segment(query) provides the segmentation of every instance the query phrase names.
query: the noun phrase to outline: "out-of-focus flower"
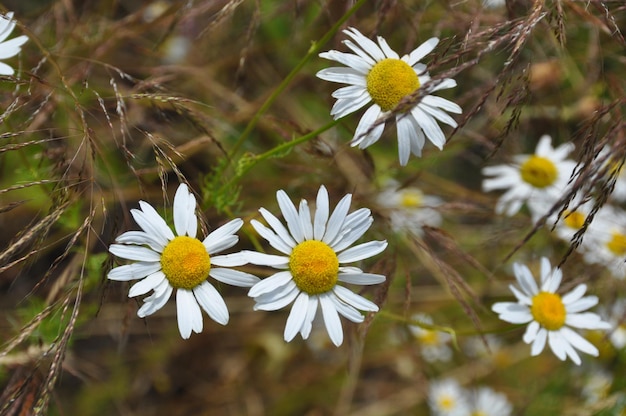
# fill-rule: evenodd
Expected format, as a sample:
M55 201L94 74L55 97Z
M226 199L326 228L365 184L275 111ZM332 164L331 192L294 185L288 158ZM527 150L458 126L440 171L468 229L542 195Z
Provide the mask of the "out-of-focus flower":
M609 373L602 370L596 369L593 371L588 372L581 392L586 404L594 404L605 399L608 395L613 382L613 376Z
M449 361L452 357L452 351L449 345L451 337L448 333L424 328L414 325L410 325L409 329L413 336L418 340L422 357L428 362L443 361ZM412 317L412 320L429 325L433 324L432 318L430 316L423 314L417 314Z
M404 233L408 232L420 237L423 233L422 226L426 225L429 226L437 227L441 224L442 220L441 214L436 209L443 201L439 198L434 196L426 195L419 189L415 187L405 187L398 190L398 183L394 181L389 181L378 195L376 199L377 203L386 210L386 212L389 217L392 230L398 233Z
M469 397L470 407L470 416L510 416L513 410L511 404L503 393L499 393L488 387L480 387L470 393Z
M457 381L453 379L444 379L430 383L428 395L428 403L432 413L435 416L470 416L470 408L466 393Z
M130 213L143 231L127 231L116 238L116 244L110 246L109 251L116 256L135 262L114 268L106 275L109 279L119 281L140 280L130 288L129 297L140 296L152 291L136 314L142 318L154 313L163 307L175 289L178 326L182 338L188 339L192 332L200 333L204 329L201 308L215 321L223 325L228 323L229 313L223 298L208 280L209 276L223 283L243 287L250 287L259 281L258 277L226 267L245 265L246 259L238 253L216 256L216 254L237 244L238 236L234 234L240 229L243 223L242 219L235 219L213 231L202 241L196 238L197 231L196 200L185 184L181 184L175 195L173 209L175 235L165 221L150 204L139 200L140 209L132 209Z
M597 304L599 299L595 296L584 296L587 288L586 284L580 284L571 291L562 297L556 293L562 280L562 271L558 268L552 269L549 260L543 256L541 260L541 286L538 287L528 267L522 264L514 263L513 268L519 287L509 286L519 302L500 302L493 305L492 310L499 314L500 319L515 324L523 324L528 323L523 339L524 343L531 344L531 355L536 356L543 350L547 342L553 352L560 360L564 360L568 357L579 366L581 361L576 349L596 357L599 353L597 348L571 328L590 329L610 329L610 324L603 321L599 315L591 312L581 313Z
M307 200L302 200L297 210L283 189L277 192L278 203L287 224L287 228L272 214L262 207L259 211L271 228L266 227L256 220L251 221L252 227L283 255L272 255L250 251L244 252L248 261L253 264L270 266L281 271L261 281L249 290L249 295L256 301L255 310L278 310L293 302L284 333L284 339L289 343L299 332L304 339L308 339L319 304L330 340L338 347L343 341L343 332L339 314L356 323L365 320L359 310L377 312L379 307L374 303L338 284L339 282L361 285L371 285L385 282L385 276L376 274L364 273L361 269L342 265L366 259L382 252L387 246L387 241L372 241L351 247L369 228L373 221L370 210L363 208L348 214L352 194L345 195L331 214L329 210L329 198L326 188L321 186L317 196L316 209L312 219Z
M25 35L19 36L10 40L6 40L14 29L16 25L16 22L13 18L13 12L9 12L5 15L0 15L0 59L5 59L10 58L16 55L21 51L21 47L29 38ZM12 67L0 61L0 75L13 75L15 71Z
M616 278L621 279L626 278L626 264L624 261L626 257L626 212L619 208L609 205L604 205L596 214L585 235L581 248L584 252L584 257L586 262L599 264L607 267Z
M575 166L575 161L565 159L575 146L571 143L560 144L556 149L552 147L550 136L544 135L539 139L534 155L515 155L513 164L490 166L483 168L482 173L489 178L483 180L483 190L487 192L502 189L506 191L500 198L496 206L496 213L512 216L517 213L523 204L527 204L534 218L544 215L555 202L564 195L569 178Z
M446 142L445 135L436 121L456 127L457 123L447 112L460 114L462 110L455 102L430 94L436 91L456 87L456 82L452 79L443 79L429 85L430 78L425 65L418 62L435 48L439 41L437 38L431 38L407 55L401 57L393 51L382 37L377 37L378 45L353 28L343 30L352 39L342 42L355 53L346 53L334 50L322 53L320 57L338 62L347 66L326 68L317 73L318 77L324 80L350 85L337 90L331 95L337 99L330 113L336 119L352 113L371 103L358 124L351 144L363 149L378 141L382 134L385 126L380 120L394 110L402 100L418 91L422 94L418 102L395 116L397 129L400 165L406 165L411 153L420 157L426 138L441 150Z

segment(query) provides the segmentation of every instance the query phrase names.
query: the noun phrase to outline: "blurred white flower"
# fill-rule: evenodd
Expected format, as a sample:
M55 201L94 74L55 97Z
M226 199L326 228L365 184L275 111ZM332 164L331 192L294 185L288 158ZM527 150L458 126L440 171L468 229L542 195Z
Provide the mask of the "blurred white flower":
M499 393L488 387L480 387L470 393L469 401L470 403L470 416L511 416L513 409L505 394Z
M387 182L381 192L377 195L376 200L379 205L384 208L389 218L392 230L398 233L411 233L417 236L421 236L423 232L422 226L427 225L428 226L437 227L441 225L442 219L441 215L436 208L442 204L442 200L434 196L426 195L419 189L415 187L406 187L399 189L399 184L392 180Z
M466 393L457 381L453 379L444 379L430 383L428 395L428 403L433 416L471 416L470 408Z
M545 135L539 139L534 155L518 155L513 158L514 164L499 165L484 167L482 173L489 178L483 180L483 190L487 192L501 189L506 191L500 198L496 206L496 213L511 216L517 213L526 202L534 219L545 214L552 205L564 195L568 181L576 163L565 158L575 148L571 142L560 145L556 149L551 146L551 136Z
M21 47L29 38L25 35L19 36L10 40L6 40L16 26L16 22L13 18L13 12L9 12L5 15L0 15L0 59L5 59L10 58L16 55L21 51ZM15 71L12 67L0 61L0 75L13 75Z
M143 299L144 303L136 313L142 318L154 313L165 305L174 290L176 291L177 318L181 338L188 339L192 332L200 333L203 329L203 320L200 307L215 321L223 325L227 324L229 317L228 309L221 295L207 279L209 276L223 283L243 287L250 287L259 281L257 277L240 271L223 268L246 264L245 258L238 253L216 256L216 254L235 245L239 239L236 233L244 222L240 219L235 219L213 231L202 241L197 238L196 199L185 184L180 184L174 198L173 213L176 236L164 220L151 205L139 200L140 209L131 209L131 214L142 231L129 231L119 235L109 249L112 254L135 262L114 268L107 275L108 279L119 281L140 280L130 288L129 297L140 296L152 291L151 295Z
M612 374L602 370L595 369L594 371L588 372L581 392L586 404L594 404L607 398L613 382L613 378Z
M541 286L538 287L528 267L522 264L514 263L513 268L519 287L509 286L519 302L500 302L493 305L492 310L499 314L499 318L507 322L518 324L528 324L523 339L524 343L531 344L531 355L535 356L542 352L547 342L554 354L562 361L569 357L575 364L580 365L581 361L576 349L596 357L599 353L596 347L570 328L591 329L610 329L610 324L603 321L599 315L590 312L580 313L598 304L598 298L594 296L584 296L587 288L586 284L580 284L567 294L562 297L556 293L562 280L562 271L558 268L552 269L549 260L543 256L541 260Z
M375 312L379 310L376 304L338 284L339 282L361 285L379 284L385 281L385 276L376 274L364 273L361 269L342 265L366 259L382 252L387 246L387 241L371 241L351 247L369 228L373 221L370 210L363 208L348 214L352 194L345 195L331 214L329 208L329 197L325 187L321 185L317 197L316 210L312 220L307 201L302 199L297 210L283 189L277 192L277 201L287 224L287 228L272 214L262 207L259 211L271 228L266 227L256 220L251 221L252 227L283 255L272 255L249 251L243 252L251 264L270 266L281 271L261 281L249 290L249 295L256 301L255 310L278 310L293 302L293 306L286 323L284 334L285 341L290 342L298 332L305 340L309 337L319 304L329 337L337 347L343 343L343 332L339 314L356 323L365 320L359 310Z
M460 114L462 110L455 102L430 94L436 91L456 87L456 82L452 79L442 79L425 88L423 86L431 80L425 65L418 62L434 49L439 42L439 38L431 38L407 55L401 57L393 51L382 37L377 37L378 44L367 38L356 29L350 28L343 31L353 40L344 40L343 43L355 53L346 53L334 50L322 53L320 57L338 62L347 66L326 68L316 74L320 79L349 85L336 90L332 95L337 100L331 111L331 115L336 119L346 116L372 103L363 115L356 129L351 145L364 149L378 141L386 124L378 122L398 105L401 101L423 87L423 95L417 104L395 116L398 135L399 159L401 165L406 165L411 153L420 157L427 137L440 151L446 143L445 135L436 121L456 127L457 123L447 112Z
M585 262L599 264L608 268L614 277L621 279L626 278L626 211L610 205L604 205L596 214L593 221L585 234L581 248L584 252Z
M448 344L450 343L451 337L449 333L424 328L414 325L409 325L409 329L413 336L418 340L422 357L428 362L442 361L447 362L452 358L452 350ZM417 314L412 316L412 320L429 325L433 324L432 318L430 316L423 314Z

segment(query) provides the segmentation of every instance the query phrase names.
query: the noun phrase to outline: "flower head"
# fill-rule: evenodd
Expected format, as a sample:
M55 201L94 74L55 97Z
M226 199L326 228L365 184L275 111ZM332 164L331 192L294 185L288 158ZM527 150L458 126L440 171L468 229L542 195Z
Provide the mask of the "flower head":
M334 50L322 53L320 57L338 62L347 66L326 68L315 74L321 79L350 85L337 90L331 95L337 99L330 113L336 119L343 117L356 111L368 104L373 103L362 117L357 127L351 144L363 149L378 141L384 129L384 124L381 120L397 107L400 102L420 89L424 90L420 101L407 110L398 112L395 117L398 134L399 157L401 165L406 165L411 153L420 156L427 137L440 151L445 143L446 139L437 121L456 127L458 123L446 112L461 113L462 109L456 104L443 98L429 94L436 91L456 87L456 82L452 79L444 79L426 86L430 79L425 65L418 62L433 50L440 41L436 38L431 38L407 55L401 57L393 51L382 37L377 37L378 45L353 28L349 28L343 31L352 39L342 42L355 53L346 53Z
M441 214L435 209L442 203L441 199L435 196L426 195L419 189L415 187L406 187L399 189L396 181L389 181L376 199L378 204L388 212L391 227L395 232L402 233L408 232L420 237L423 233L422 227L425 225L437 227L441 224L442 220Z
M622 280L626 278L626 265L623 260L626 256L626 211L620 208L609 205L605 205L597 211L596 215L586 231L581 248L584 252L585 261L589 263L596 263L606 266L611 272L614 277Z
M469 414L471 416L511 416L513 408L507 398L504 394L499 393L488 387L481 387L470 392L470 402L471 410Z
M438 416L466 416L470 415L470 409L465 390L460 385L455 379L445 379L437 381L431 383L429 387L428 398L428 403L433 415Z
M415 325L410 325L409 330L419 342L422 356L427 362L443 361L446 362L452 358L452 350L448 344L452 337L446 332L423 328ZM416 314L411 318L415 321L421 322L428 325L432 325L433 322L430 316L423 314Z
M551 136L545 135L539 139L534 155L519 155L515 157L512 165L501 165L484 167L482 171L484 175L491 177L483 181L483 190L487 192L498 189L505 189L506 191L500 198L496 206L496 212L511 216L517 213L526 201L534 217L543 216L555 202L564 195L569 178L575 166L575 161L565 159L573 149L573 143L565 143L556 148L551 147Z
M271 266L281 271L261 281L250 289L249 294L256 301L255 310L278 310L294 301L284 332L284 339L289 343L299 331L304 339L308 338L319 304L330 340L338 347L344 340L339 314L354 322L362 322L364 318L358 310L378 312L377 305L344 287L338 282L366 285L378 284L385 280L385 276L367 273L358 268L343 265L371 257L383 251L387 245L386 241L373 241L349 247L368 230L373 221L370 210L362 208L348 215L351 197L348 193L330 214L327 190L323 185L318 192L315 212L312 219L307 200L302 200L297 210L283 190L277 192L278 203L287 224L286 228L273 214L261 207L259 211L271 228L267 227L255 220L251 221L252 227L283 255L271 255L249 251L245 253L248 261L253 264Z
M518 324L528 323L523 339L524 343L531 344L531 355L536 356L543 350L547 341L552 351L560 360L564 360L568 357L579 366L581 361L575 349L597 357L599 353L596 347L571 328L590 329L609 329L610 325L602 320L599 315L589 312L581 313L597 304L599 299L595 296L584 296L587 288L585 284L579 284L570 292L562 296L557 293L562 277L562 271L558 268L552 269L549 260L544 257L541 261L541 285L538 287L528 267L522 264L516 263L512 266L520 289L512 285L509 287L519 302L500 302L493 305L492 310L499 314L499 318L507 322Z
M13 12L9 12L5 15L0 15L0 59L5 59L10 58L16 55L20 52L22 46L28 39L27 35L22 35L7 41L6 40L16 26L16 22L13 18ZM0 75L14 75L14 69L10 66L4 63L0 62Z
M180 333L183 338L188 339L192 332L200 333L204 327L200 307L215 321L223 325L227 324L229 317L228 309L222 297L208 280L209 276L223 283L249 288L260 280L255 276L225 267L245 265L245 258L238 253L216 256L216 254L237 244L238 236L234 234L240 229L243 223L242 219L235 219L213 231L202 241L197 238L196 199L185 184L181 184L175 194L173 211L175 234L153 207L144 201L139 201L140 209L132 209L131 214L142 230L125 232L116 238L116 244L110 246L109 251L116 256L135 262L114 268L108 274L108 279L120 281L140 280L130 288L129 297L140 296L152 291L136 314L142 318L154 313L165 305L174 290L176 290L177 318Z

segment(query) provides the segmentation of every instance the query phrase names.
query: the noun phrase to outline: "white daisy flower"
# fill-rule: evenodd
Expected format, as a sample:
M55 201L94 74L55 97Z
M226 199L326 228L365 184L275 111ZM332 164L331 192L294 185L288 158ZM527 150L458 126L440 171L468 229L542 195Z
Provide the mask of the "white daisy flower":
M137 314L142 318L152 314L162 308L176 288L177 317L180 334L185 339L189 338L192 332L200 333L204 327L200 306L216 322L226 326L229 319L228 309L222 297L211 283L207 281L208 275L223 283L241 287L250 287L259 281L257 277L240 271L223 268L246 264L245 258L239 253L216 256L214 255L237 244L238 238L235 234L244 222L240 219L235 219L213 231L202 241L197 238L196 199L185 184L180 184L174 198L173 211L175 235L165 221L150 204L139 200L140 209L131 209L131 214L142 231L127 231L116 238L117 243L110 246L109 251L118 257L136 262L114 268L106 275L109 279L118 281L141 280L130 287L129 298L152 292L144 301Z
M512 406L505 395L497 392L490 388L486 387L482 387L473 391L470 395L470 405L471 409L470 414L472 416L510 416L513 410Z
M559 216L559 212L554 212L548 219L546 224L550 227L554 227L554 231L558 238L567 242L571 242L574 236L583 226L594 205L594 200L588 200L581 203L579 198L574 198L569 204L568 208ZM597 237L594 230L598 229L591 222L585 232L584 239L590 240Z
M523 337L524 343L531 344L531 355L535 356L542 352L547 341L554 354L563 361L568 357L579 366L581 361L575 349L594 356L599 356L597 348L571 328L590 329L610 329L610 324L603 321L599 315L590 312L580 313L599 303L596 296L583 297L588 287L584 284L580 284L567 294L562 297L556 293L562 279L562 271L558 268L552 269L549 260L543 256L541 260L541 286L538 287L528 267L522 264L514 263L513 268L519 288L509 285L518 302L500 302L493 305L492 310L499 314L499 318L507 322L518 324L529 323Z
M611 175L615 177L615 181L612 192L609 200L620 203L626 202L626 170L620 158L616 155L614 149L613 151L609 145L604 146L596 157L596 161L602 163L598 168L609 168Z
M337 90L331 95L337 99L330 113L337 120L360 109L370 103L372 104L362 117L356 129L351 145L364 149L377 141L381 136L384 129L384 123L376 123L382 118L389 114L402 100L424 86L430 79L426 66L418 62L435 48L439 40L433 37L408 54L401 57L391 49L385 40L379 36L377 44L352 27L343 31L353 40L344 40L343 43L355 53L346 53L334 50L322 53L320 57L341 63L348 67L332 67L321 70L316 75L323 80L350 85ZM429 94L436 91L456 87L456 82L452 79L443 79L426 87L425 94L418 103L405 112L398 113L395 118L397 127L400 165L406 165L411 153L420 156L427 137L440 151L447 140L436 121L456 127L457 123L447 112L460 114L462 110L458 105L446 99Z
M414 325L409 325L409 330L418 341L420 344L420 349L422 357L428 362L432 363L436 361L441 361L448 362L452 357L452 350L448 344L452 338L449 333L424 328ZM417 314L412 317L412 320L429 325L433 324L432 318L430 316L423 314Z
M426 195L419 189L415 187L405 187L398 190L398 183L392 180L388 182L376 198L377 203L388 212L391 227L394 232L401 233L408 232L418 236L423 235L423 225L436 227L440 226L442 222L442 217L436 208L442 204L442 200L435 196Z
M607 267L615 278L622 279L626 279L626 211L616 207L608 205L604 205L596 214L586 233L581 247L584 252L584 257L586 262L599 264ZM591 236L589 239L587 233Z
M285 327L284 338L289 343L299 331L304 340L308 338L319 303L329 337L337 347L343 343L343 333L339 314L356 323L364 321L364 317L358 310L375 312L379 310L377 305L342 286L337 282L365 285L381 284L386 279L383 275L364 273L361 269L342 265L369 258L383 251L387 245L387 241L372 241L348 248L368 230L373 221L370 210L362 208L348 215L351 198L351 194L345 195L330 215L328 194L325 186L319 188L313 221L306 199L301 201L297 210L283 190L277 192L278 203L287 224L287 228L273 215L263 207L259 211L271 229L254 220L250 221L255 230L283 255L271 255L254 252L245 252L249 263L274 267L281 271L263 280L250 289L249 294L256 301L255 310L278 310L294 302Z
M587 405L598 403L608 397L613 383L613 375L603 370L598 369L594 369L594 371L588 373L581 391L582 397L584 398Z
M435 416L470 416L470 409L465 390L460 385L455 379L445 379L437 381L431 383L429 387L428 398L428 403L432 413Z
M16 22L13 18L13 12L9 12L5 15L0 15L0 59L5 59L10 58L16 55L21 51L21 47L28 39L27 35L22 35L7 41L6 40L16 26ZM0 62L0 75L14 75L14 69L10 66L4 63Z
M551 206L564 195L571 174L576 164L571 160L566 159L567 155L575 148L571 142L560 145L556 149L551 146L551 136L545 135L539 139L534 155L515 155L513 164L490 166L483 168L482 173L490 178L483 180L483 190L487 192L499 189L507 190L500 198L496 206L496 213L511 216L517 213L526 201L534 219L544 215Z

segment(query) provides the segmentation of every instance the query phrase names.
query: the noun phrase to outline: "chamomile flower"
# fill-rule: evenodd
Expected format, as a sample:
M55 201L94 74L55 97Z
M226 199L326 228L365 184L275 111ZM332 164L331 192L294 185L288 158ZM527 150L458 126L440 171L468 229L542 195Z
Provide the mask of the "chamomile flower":
M589 200L582 202L577 198L570 202L568 207L563 213L555 212L547 219L547 226L554 227L554 231L558 238L567 242L571 242L574 236L583 226L594 205L594 200ZM589 240L598 237L595 232L597 228L592 225L593 221L588 227L585 232L584 238Z
M626 211L616 207L608 205L604 205L596 214L593 221L587 231L581 247L584 251L584 257L586 262L599 264L607 267L615 278L622 279L626 279ZM587 238L588 233L594 238Z
M364 149L378 141L384 131L384 123L379 121L397 107L401 101L421 88L424 90L420 101L404 112L399 112L395 117L398 135L399 158L401 165L406 165L411 153L420 156L427 137L440 151L447 141L437 121L454 127L458 124L447 112L460 114L463 110L456 104L444 98L429 94L436 91L456 87L456 82L452 79L445 79L429 84L430 78L425 65L418 62L435 48L439 40L433 37L408 54L401 57L393 51L382 37L377 37L378 45L354 28L349 28L343 31L352 39L342 41L353 53L347 53L334 50L322 53L320 57L341 63L347 67L332 67L321 70L316 75L323 80L350 85L337 89L332 95L337 100L330 112L333 117L338 119L354 112L371 103L358 124L351 145Z
M586 284L580 284L571 291L563 296L556 293L562 279L562 271L558 268L552 269L549 260L543 256L541 260L541 286L538 287L528 267L522 264L514 263L513 268L519 288L509 285L518 302L500 302L493 305L492 310L499 314L499 318L507 322L518 324L528 324L523 339L524 343L531 344L531 355L535 356L542 352L547 342L554 354L563 362L568 356L575 364L580 365L581 361L576 349L596 357L599 353L596 347L571 328L590 329L609 329L611 325L602 320L599 315L589 312L581 313L598 303L598 298L594 296L584 296L587 288Z
M140 280L130 288L129 297L141 296L153 290L151 295L143 299L144 303L136 313L142 318L154 313L163 307L174 291L176 291L177 319L180 333L183 339L189 338L192 332L200 333L204 326L200 307L216 322L225 325L229 319L229 313L224 300L212 284L206 279L210 276L223 283L243 287L250 287L259 281L257 277L240 271L223 268L246 264L245 258L238 253L227 255L214 255L235 245L239 238L235 234L243 224L242 219L235 219L211 232L204 240L197 239L196 199L185 184L180 184L174 198L173 213L176 235L152 206L144 201L139 201L140 209L131 209L131 214L142 230L125 232L116 238L116 244L110 246L109 251L118 257L135 262L114 268L106 275L109 279L119 281Z
M408 232L420 237L423 233L422 229L423 225L436 227L440 225L442 221L441 215L437 209L438 206L442 204L442 200L435 196L425 195L419 188L411 187L398 188L398 183L394 181L389 181L377 197L376 200L379 205L384 208L389 218L392 230L398 233L404 233Z
M499 393L488 387L480 387L470 393L470 397L469 400L471 409L469 415L472 416L510 416L512 413L512 406L505 395L501 393Z
M364 321L364 317L358 310L376 312L379 307L374 303L338 284L339 282L363 285L381 284L385 279L383 275L364 273L360 268L344 266L345 263L353 263L373 256L383 251L387 245L387 241L373 241L349 247L368 230L373 221L370 210L362 208L348 215L351 198L350 193L341 199L334 211L330 214L328 193L325 187L321 186L317 196L316 209L312 219L307 200L302 200L297 210L283 189L277 192L278 203L287 224L287 228L272 214L262 207L259 211L271 229L255 220L251 221L252 227L283 255L272 255L249 251L245 253L248 261L253 264L269 266L282 270L261 281L250 289L249 294L256 301L255 310L278 310L293 302L284 332L284 340L290 342L298 332L306 340L311 332L313 320L320 305L326 329L332 342L338 347L343 341L343 332L339 314L356 323Z
M432 413L435 416L470 416L470 409L465 390L460 385L455 379L444 379L443 380L435 381L430 384L428 395L428 403Z
M566 158L575 146L571 143L566 143L555 148L551 147L551 136L545 135L539 139L534 155L515 155L513 164L490 166L483 168L482 173L490 178L483 180L483 190L487 192L500 189L506 190L497 203L496 208L496 213L511 216L517 213L526 201L534 218L544 215L555 202L562 197L566 189L569 178L575 166L575 162Z
M451 338L449 333L424 328L414 325L410 325L409 329L420 345L421 356L428 362L432 363L436 361L441 361L448 362L452 357L452 350L449 345ZM412 320L429 325L433 324L432 318L424 314L417 314L412 317Z
M6 40L16 26L16 22L13 18L13 12L9 12L5 15L0 15L0 59L5 59L10 58L16 55L21 51L21 47L29 38L25 35L21 35L10 40ZM0 62L0 75L13 75L15 71L12 67L4 63Z

